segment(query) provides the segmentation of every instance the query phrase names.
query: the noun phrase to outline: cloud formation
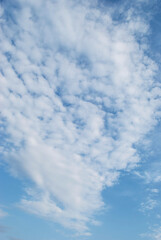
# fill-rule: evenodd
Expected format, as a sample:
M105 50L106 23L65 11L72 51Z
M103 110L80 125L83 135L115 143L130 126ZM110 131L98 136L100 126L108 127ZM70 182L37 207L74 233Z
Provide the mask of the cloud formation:
M1 153L11 169L13 175L19 177L25 177L30 180L26 196L21 199L21 206L32 213L51 219L65 226L84 233L88 232L87 224L93 222L93 215L103 208L104 204L100 193L105 187L113 185L118 179L121 170L129 170L135 167L140 160L136 149L137 145L156 123L157 116L156 111L160 103L157 97L161 94L160 89L155 83L153 79L157 70L157 65L144 53L147 47L144 37L148 31L148 26L142 17L131 8L120 22L113 20L111 11L101 11L95 3L60 0L56 1L49 0L45 1L18 0L13 3L7 0L1 10L0 55L1 62L0 72L1 93L0 97L1 107L1 132L3 133L4 141Z
M160 240L161 236L161 227L160 226L156 226L152 228L153 227L151 227L149 232L141 235L141 237L146 238L144 239L155 240Z
M153 199L149 197L147 197L146 201L141 203L141 209L139 209L143 212L149 211L154 209L158 204L157 200Z

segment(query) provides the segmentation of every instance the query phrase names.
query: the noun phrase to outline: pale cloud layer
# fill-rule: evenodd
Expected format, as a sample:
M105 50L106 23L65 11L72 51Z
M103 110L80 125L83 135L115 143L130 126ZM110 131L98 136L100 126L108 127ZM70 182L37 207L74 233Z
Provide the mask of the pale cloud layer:
M2 130L5 140L4 145L1 151L14 176L28 178L31 183L26 190L27 195L21 199L21 207L33 213L51 219L65 226L87 234L88 230L87 224L93 222L93 215L103 208L104 204L101 195L102 190L108 186L112 186L118 179L121 170L129 170L135 167L140 159L135 147L154 126L158 116L157 109L160 104L158 98L161 94L160 88L153 80L157 67L153 61L145 55L144 51L147 47L146 42L138 43L138 38L142 39L148 33L148 26L143 19L132 10L127 11L124 21L119 23L112 20L110 11L103 12L88 3L73 1L40 1L22 0L17 2L17 7L12 6L4 8L1 12L0 53L0 75L1 93L0 97Z

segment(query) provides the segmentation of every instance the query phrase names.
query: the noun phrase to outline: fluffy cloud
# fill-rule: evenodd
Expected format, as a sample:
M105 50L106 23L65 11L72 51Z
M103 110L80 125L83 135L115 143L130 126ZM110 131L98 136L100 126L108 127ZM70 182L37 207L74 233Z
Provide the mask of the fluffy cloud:
M104 206L101 196L101 191L107 186L112 186L118 178L121 170L129 170L135 167L140 159L136 150L136 146L156 123L156 111L159 104L160 88L155 84L153 79L157 68L153 61L145 55L146 42L139 44L137 40L147 33L148 27L142 18L133 11L129 10L123 20L119 22L113 20L111 11L101 11L95 3L71 1L40 1L21 0L14 3L6 1L1 12L0 53L1 62L0 71L1 95L0 94L2 131L4 138L4 143L1 151L14 176L28 178L31 182L27 190L27 195L21 199L21 206L32 213L49 218L68 227L84 233L88 232L87 224L93 221L93 215Z

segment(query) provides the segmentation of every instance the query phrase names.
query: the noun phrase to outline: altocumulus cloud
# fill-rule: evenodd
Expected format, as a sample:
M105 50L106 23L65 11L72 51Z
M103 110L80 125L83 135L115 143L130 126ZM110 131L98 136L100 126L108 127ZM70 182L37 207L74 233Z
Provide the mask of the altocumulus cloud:
M13 175L19 177L29 179L31 183L26 190L26 196L20 200L21 207L30 212L52 220L81 233L88 234L88 224L93 222L94 214L103 208L104 204L101 195L102 190L106 187L111 186L118 180L121 170L129 170L135 167L140 160L135 147L144 137L149 130L156 124L157 110L160 103L158 99L161 93L159 88L153 80L157 67L153 61L145 55L146 43L142 39L148 32L148 26L144 20L135 10L129 9L120 22L114 21L112 17L113 13L109 10L104 11L97 7L96 2L91 5L91 1L41 0L23 0L11 1L4 1L1 10L0 55L1 62L0 69L0 75L1 93L0 97L1 107L1 131L4 137L4 142L0 152L10 168ZM138 44L138 38L142 42Z

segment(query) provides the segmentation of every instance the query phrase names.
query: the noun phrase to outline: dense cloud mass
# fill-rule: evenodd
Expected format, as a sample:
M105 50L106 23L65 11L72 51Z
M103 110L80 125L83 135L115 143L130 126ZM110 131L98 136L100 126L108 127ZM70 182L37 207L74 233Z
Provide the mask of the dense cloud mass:
M59 223L66 227L71 228L81 233L88 234L88 223L94 223L94 214L104 207L101 193L104 188L112 185L118 180L121 170L129 170L135 167L140 159L137 153L137 146L152 127L156 124L157 110L159 103L158 97L161 93L154 79L157 66L145 53L148 46L145 39L148 27L144 19L134 10L130 9L124 14L124 18L119 21L113 19L113 13L108 8L103 11L94 3L69 0L48 0L44 1L38 0L20 0L18 1L8 1L1 7L0 54L1 63L0 68L0 76L1 92L0 96L1 112L1 131L5 138L1 152L13 175L30 180L30 184L26 190L26 196L22 196L21 205L24 209Z

